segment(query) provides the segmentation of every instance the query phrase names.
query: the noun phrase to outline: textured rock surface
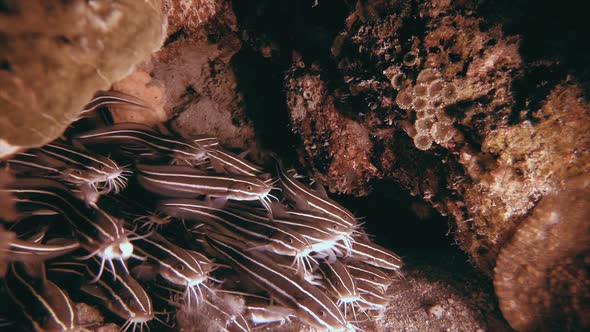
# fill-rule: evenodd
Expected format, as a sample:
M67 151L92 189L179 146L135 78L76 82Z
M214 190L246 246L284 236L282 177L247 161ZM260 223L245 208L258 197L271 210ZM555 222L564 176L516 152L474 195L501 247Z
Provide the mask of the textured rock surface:
M413 264L406 269L405 279L401 280L396 284L392 284L388 292L392 299L391 303L383 318L373 328L377 331L511 331L498 309L493 289L485 276L470 269L461 262L452 262L460 258L449 255L435 255L429 254L426 259L414 257Z
M300 13L274 12L272 24L262 20L274 1L233 2L235 6L248 7L249 18L239 27L230 1L162 0L169 24L164 48L113 87L147 100L156 112L115 110L116 121L137 121L153 124L169 119L172 129L189 138L206 133L219 136L224 146L244 149L257 145L254 127L276 131L263 133L261 144L278 146L285 155L294 145L301 163L313 177L328 185L332 192L363 196L371 193L377 184L392 183L431 205L438 213L449 216L453 237L477 267L491 277L499 253L494 280L503 313L513 327L525 330L547 325L574 329L589 324L581 314L588 310L587 240L584 210L575 208L581 201L563 183L590 168L590 108L582 75L565 75L559 60L540 57L523 56L522 50L527 40L489 12L497 12L468 2L432 1L422 3L379 0L344 4L346 12L336 27L322 26ZM82 42L78 24L64 33L56 23L40 35L30 34L35 24L23 25L22 31L6 28L15 21L23 19L15 8L34 5L5 1L0 12L0 83L12 88L0 90L0 134L15 126L13 113L27 108L72 110L49 122L49 136L39 134L37 127L17 133L39 143L61 133L52 122L66 125L97 87L107 87L116 74L120 77L130 66L113 67L109 60L139 56L125 53L135 49L108 44L128 35ZM434 258L425 263L407 267L406 276L391 292L395 299L381 323L374 330L506 330L485 278L473 273L437 265ZM45 77L59 77L59 82L76 79L82 80L74 97L42 102L40 98L64 97L64 87L39 79L40 66L25 66L27 57L15 58L12 54L30 42L48 49L64 63L47 58L48 68L76 68L72 71L48 72ZM94 16L76 16L75 22L124 22L112 11L97 9ZM318 1L319 22L343 14L326 1ZM249 51L257 55L263 65L249 69L254 79L238 81L234 72L248 71ZM241 92L261 89L248 104L260 106L248 110ZM551 211L571 218L571 222L552 226ZM280 99L283 108L264 109L266 99ZM282 133L291 129L299 144L283 141ZM273 122L284 109L290 128ZM133 24L133 37L155 32ZM262 21L265 33L248 29L252 21ZM16 35L28 37L25 44L7 42ZM297 32L291 36L281 35L285 25ZM393 212L385 221L401 223ZM0 151L13 147L0 139ZM244 42L249 50L235 56ZM539 314L550 315L552 322L539 319ZM256 71L266 65L274 74ZM99 72L110 77L107 83L95 73ZM14 96L25 96L26 103L18 102ZM39 16L46 8L32 7ZM36 78L32 85L23 79Z
M518 50L520 37L506 35L500 26L474 14L476 8L453 6L446 2L413 6L395 2L376 1L357 6L346 20L347 28L334 38L331 53L337 69L296 60L286 75L287 102L293 127L300 136L304 147L299 158L334 192L364 195L371 191L376 179L394 180L413 195L422 197L441 213L453 217L456 240L482 271L491 274L498 251L519 222L542 196L558 189L563 180L590 167L588 130L590 125L589 106L580 87L574 80L526 83L543 88L533 89L538 95L522 102L517 94L519 84L530 79Z
M590 176L588 174L570 179L562 191L543 197L530 216L523 220L511 240L502 248L495 268L494 283L502 311L512 326L519 331L560 330L582 331L590 329L590 319L587 314L590 310L590 224Z
M4 0L0 8L0 156L14 151L15 146L29 147L41 145L58 137L97 90L106 89L115 81L127 75L132 67L161 46L167 24L158 0L138 1L131 0L91 2L80 0L63 2L55 0L41 2Z
M281 52L291 52L291 61L284 79L287 110L292 130L300 141L298 159L312 175L329 186L331 192L361 196L370 194L374 187L384 181L396 183L414 196L421 198L442 215L448 216L456 242L470 257L475 266L491 277L498 254L507 241L525 242L526 236L511 238L542 197L560 192L567 180L590 170L590 107L588 100L588 52L572 50L582 41L575 38L563 40L577 23L570 23L574 13L545 4L533 10L567 25L547 27L545 21L535 21L502 4L445 1L411 2L374 0L347 5L348 12L339 25L328 20L329 14L341 11L343 6L319 4L317 11L296 8L293 21L303 20L312 26L295 25L293 29L284 28L294 42L281 44L281 35L263 27L257 35L249 31L248 38L253 50L278 62L285 60ZM576 252L559 250L548 257L558 257L566 263L558 268L542 260L549 271L536 271L531 265L522 263L532 276L523 275L522 282L537 282L542 277L553 283L545 292L548 303L534 298L535 305L521 309L532 313L524 317L505 312L514 327L527 329L527 324L539 324L536 313L547 310L545 306L563 302L564 310L554 312L568 318L556 319L553 323L569 322L566 328L574 329L581 324L578 315L585 309L578 304L585 295L574 294L584 281L588 263ZM568 228L555 228L557 242L569 238ZM585 247L583 238L574 238L568 245L576 248ZM503 293L502 302L521 301L517 295ZM539 251L548 250L543 243L534 241L528 244ZM517 11L529 7L533 2L523 2ZM259 11L270 10L267 5L259 5ZM523 294L522 303L534 295ZM272 22L273 12L265 17ZM563 271L563 280L557 277Z
M135 72L114 85L114 89L132 94L148 101L157 112L153 113L138 111L121 110L115 114L115 122L136 121L153 124L169 120L173 130L186 137L193 137L199 135L214 135L220 139L224 146L232 148L251 148L256 144L252 125L245 113L236 78L230 63L232 56L240 49L241 43L237 36L237 25L230 1L162 1L169 20L168 38L163 48L148 60L140 65Z

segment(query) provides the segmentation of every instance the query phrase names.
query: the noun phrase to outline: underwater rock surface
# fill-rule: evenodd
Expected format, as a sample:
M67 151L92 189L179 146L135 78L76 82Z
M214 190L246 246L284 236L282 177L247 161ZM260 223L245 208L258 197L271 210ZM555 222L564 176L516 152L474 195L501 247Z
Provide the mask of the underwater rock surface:
M370 195L377 183L390 182L431 206L435 211L449 218L451 236L478 269L494 279L501 310L512 327L522 331L553 324L572 329L589 324L580 317L588 298L587 251L582 237L572 237L573 229L585 230L581 217L547 231L551 223L545 218L560 201L565 206L579 202L567 184L590 169L590 111L587 82L553 52L532 55L526 37L501 17L507 8L490 5L446 1L410 2L377 0L342 4L332 18L345 12L337 28L325 31L297 15L289 16L286 9L278 12L270 0L238 2L205 0L162 0L162 10L168 18L165 46L112 87L148 101L154 112L112 109L116 122L135 121L152 125L169 120L170 128L188 138L204 134L215 135L226 147L254 150L253 159L261 162L258 147L280 146L284 136L259 133L261 127L275 127L276 132L288 131L296 142L280 153L293 153L306 172L334 193L361 196ZM4 51L0 57L0 84L11 87L0 92L0 117L0 151L11 151L15 145L34 146L58 136L96 89L105 87L128 72L129 65L107 69L67 60L68 70L45 75L64 81L76 75L91 83L77 84L76 94L38 78L40 69L23 65ZM384 330L411 325L417 330L440 325L420 325L425 314L433 320L442 317L444 328L507 329L503 321L486 322L474 313L464 325L454 325L446 303L436 300L416 314L410 301L388 314ZM10 20L22 20L10 0L0 13L0 50L30 47L29 30L12 35ZM252 64L236 58L254 53L273 74L260 73L260 81L271 78L280 89L256 92L254 104L243 91L265 88L250 86L241 71ZM72 53L74 34L48 30L49 49L55 54ZM46 121L26 118L40 127L15 122L36 99L40 110L61 110ZM409 270L410 284L426 280L414 293L401 286L401 296L412 297L446 277L434 273L423 279ZM88 49L76 51L93 61L118 58ZM320 0L315 8L312 0L305 12L317 10L325 14L338 6ZM263 105L266 97L279 99L281 108L262 111L251 105ZM278 23L299 29L297 38L283 35ZM528 240L538 234L551 235L555 245ZM253 29L249 23L273 15L275 21L261 23L264 28ZM271 121L284 110L288 127ZM539 319L539 313L565 317L548 322ZM483 305L485 301L465 301L467 307ZM117 55L137 48L117 47ZM96 67L110 79L106 81L96 75ZM14 80L18 73L34 82ZM158 34L138 27L142 34ZM534 288L545 280L550 286ZM514 292L515 287L524 287L524 293ZM546 38L560 39L559 32ZM264 95L274 91L282 97ZM24 37L17 43L3 42ZM390 317L404 317L392 323ZM35 7L31 14L44 11ZM99 15L104 20L109 11Z
M230 1L163 1L164 9L168 16L169 26L164 47L139 66L133 73L115 84L113 88L139 97L149 102L155 112L133 111L125 110L115 111L114 117L116 122L135 121L153 125L168 120L172 129L187 138L203 135L214 135L226 146L232 148L252 148L256 158L254 130L250 119L246 116L241 94L230 61L242 45L237 35L237 23Z
M413 6L395 2L370 2L357 8L347 19L347 28L335 38L331 49L338 73L329 75L318 63L295 62L286 76L287 102L293 127L303 143L299 158L335 192L364 195L371 191L375 180L394 180L413 195L421 197L443 215L451 216L457 242L471 257L474 264L487 274L491 274L498 251L520 221L542 196L559 189L562 181L589 168L590 124L589 106L579 85L574 81L552 82L553 86L534 109L518 105L514 90L518 80L526 79L525 66L519 53L519 37L503 34L501 26L474 15L475 8L455 7L443 2ZM327 81L323 76L341 78Z
M112 83L128 75L135 65L161 46L166 28L166 21L159 0L137 1L132 0L91 2L80 0L66 2L54 0L40 2L30 1L10 1L3 1L0 12L0 157L14 152L19 148L40 146L58 137L75 118L82 108L97 90L108 89Z

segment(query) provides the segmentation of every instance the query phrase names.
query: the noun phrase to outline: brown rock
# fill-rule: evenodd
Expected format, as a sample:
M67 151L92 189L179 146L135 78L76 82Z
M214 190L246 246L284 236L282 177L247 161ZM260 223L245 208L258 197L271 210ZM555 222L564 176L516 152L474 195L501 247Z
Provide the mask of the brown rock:
M502 312L513 328L522 331L550 331L559 330L578 331L590 329L590 276L589 272L590 264L590 178L587 174L569 179L565 189L543 198L530 215L518 227L513 237L504 245L496 262L494 283Z
M166 0L162 2L169 19L168 39L162 49L141 65L129 76L114 84L114 89L137 96L147 101L154 111L114 109L114 117L116 122L134 121L152 125L169 120L173 130L188 138L200 135L215 135L225 147L245 149L251 148L255 145L254 128L245 113L242 97L230 62L232 56L240 49L241 43L236 34L237 25L230 1L184 1Z
M491 275L497 253L518 223L542 196L559 189L563 180L590 167L589 148L590 115L579 84L570 81L556 82L538 99L538 108L517 113L518 104L514 95L514 83L524 75L523 62L518 52L520 36L506 36L500 27L474 15L470 6L442 1L413 8L396 2L378 1L356 8L356 16L369 11L371 19L358 21L346 31L347 40L338 42L348 46L333 56L343 81L323 83L322 72L294 65L286 75L287 101L293 126L303 142L300 157L317 177L329 186L331 191L356 195L366 195L377 179L394 180L413 195L421 197L440 213L452 217L457 242L479 269ZM420 134L427 111L414 109L418 98L426 98L429 105L428 112L436 114L429 133ZM391 84L393 74L404 78L395 89ZM406 55L411 53L423 59L408 64ZM407 26L412 24L422 32L408 35ZM351 95L345 100L336 98L343 95ZM323 86L335 86L330 92ZM421 16L420 25L414 21ZM426 83L426 97L422 91Z
M346 117L339 113L335 106L333 97L327 94L327 90L325 84L318 75L309 74L298 77L290 77L286 83L289 91L287 96L291 112L291 119L293 126L304 138L305 156L305 164L309 165L320 178L324 182L334 191L348 193L353 188L362 188L368 179L376 176L376 169L370 161L369 156L371 145L368 131L359 123Z
M91 2L80 0L66 2L52 0L43 2L21 1L3 2L0 21L0 156L13 152L18 147L28 147L39 146L54 139L61 134L97 90L106 89L115 81L127 75L132 67L161 46L167 24L158 0L140 1L135 0Z

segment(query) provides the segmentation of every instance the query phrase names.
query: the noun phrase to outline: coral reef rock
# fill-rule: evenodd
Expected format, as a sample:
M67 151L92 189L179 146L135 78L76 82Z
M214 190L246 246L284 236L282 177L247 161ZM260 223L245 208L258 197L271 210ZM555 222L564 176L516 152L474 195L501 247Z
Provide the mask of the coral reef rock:
M185 137L195 137L201 135L215 135L226 146L233 148L250 148L255 144L254 129L246 114L236 78L230 63L231 58L242 46L237 34L237 24L230 1L192 1L192 6L181 1L163 1L169 24L166 41L162 49L142 64L130 75L113 85L114 89L137 96L149 102L156 112L151 112L122 110L113 114L116 122L140 122L152 125L164 121L169 121L172 129Z
M15 152L18 148L40 146L58 137L75 118L82 108L97 90L106 89L114 82L129 74L131 68L161 46L166 30L166 19L159 0L137 1L133 0L89 2L84 0L66 1L51 0L41 2L3 0L0 10L0 156Z
M405 280L400 280L397 285L392 285L388 295L393 299L382 320L378 321L373 328L367 330L382 331L512 331L498 310L493 290L489 282L482 274L470 269L457 273L466 267L464 263L456 261L458 257L449 256L445 254L440 254L421 259L406 270Z
M524 62L519 52L520 36L505 34L500 23L476 15L478 8L448 2L424 3L416 6L394 1L370 1L361 5L360 1L346 20L346 28L334 38L330 60L308 63L297 56L286 76L287 103L294 132L301 136L300 158L332 191L360 196L368 194L378 179L393 180L413 195L421 197L441 214L450 216L457 243L469 254L473 264L491 276L498 252L520 221L542 196L559 189L563 180L590 168L590 120L589 107L580 84L570 77L549 81L530 74L530 65ZM527 86L530 96L523 96L523 85Z
M590 274L590 176L587 174L569 179L565 189L554 194L544 197L534 209L532 214L521 223L513 237L502 249L498 257L495 269L494 283L502 311L512 327L520 331L557 330L588 330L590 326Z

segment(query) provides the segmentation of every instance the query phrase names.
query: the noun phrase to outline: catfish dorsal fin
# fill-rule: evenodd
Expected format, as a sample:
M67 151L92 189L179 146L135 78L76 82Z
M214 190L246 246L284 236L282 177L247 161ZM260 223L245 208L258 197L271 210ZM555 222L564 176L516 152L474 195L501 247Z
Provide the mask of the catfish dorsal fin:
M38 259L34 258L29 261L25 262L22 262L22 264L23 268L28 275L35 279L38 279L41 280L44 284L47 279L45 265L44 266L44 261L40 258Z
M212 158L210 157L209 159L211 167L218 173L223 174L227 173L226 169L224 167L223 163L216 158Z
M271 208L273 216L280 217L286 217L288 216L286 208L284 205L278 202L275 202L271 203Z
M260 175L257 177L261 180L266 181L272 179L273 177L271 173L264 173Z
M131 272L132 272L133 276L139 280L144 281L154 280L157 276L158 270L157 272L157 267L149 263L143 263L133 268Z
M325 189L323 185L317 181L316 181L314 186L317 193L323 198L329 198Z
M238 157L242 159L246 159L244 158L250 153L250 149L248 149L244 151L239 154Z
M205 200L205 201L209 207L215 208L218 209L222 209L227 203L228 199L225 197L217 197L207 196Z
M80 290L89 295L102 300L107 301L108 304L109 299L108 295L101 289L96 285L85 284L80 287Z

